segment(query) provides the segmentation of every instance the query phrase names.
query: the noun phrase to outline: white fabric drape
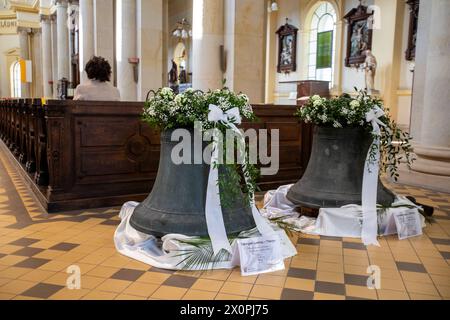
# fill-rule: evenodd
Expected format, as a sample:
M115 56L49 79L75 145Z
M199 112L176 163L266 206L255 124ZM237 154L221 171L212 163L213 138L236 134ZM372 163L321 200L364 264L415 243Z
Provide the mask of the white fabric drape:
M172 270L195 270L216 269L230 269L239 264L239 259L234 259L239 253L236 239L231 244L232 254L229 260L204 266L193 266L186 268L184 261L187 255L179 254L184 251L196 249L190 245L178 241L198 239L195 237L190 237L178 234L169 234L163 237L160 241L154 237L137 231L130 225L129 221L134 211L138 204L137 202L127 202L123 206L120 212L121 223L116 230L114 236L114 240L115 246L118 252L133 259L158 268ZM297 255L296 249L292 244L284 231L274 226L272 231L280 237L281 248L280 249L283 259ZM239 237L260 237L259 231L256 228L252 230L242 232Z
M295 209L296 206L289 201L286 197L289 190L292 185L281 186L281 187L274 191L267 192L264 198L264 206L260 213L265 217L269 219L285 217L282 221L289 224L298 231L306 234L338 237L361 238L363 230L363 211L362 206L356 205L349 205L338 208L321 208L317 219L300 215ZM425 220L423 216L418 213L419 207L406 198L401 196L397 196L391 208L385 209L384 213L376 212L375 219L375 231L377 235L388 235L396 233L395 223L392 229L394 214L410 210L415 209L420 216L422 227L425 227Z

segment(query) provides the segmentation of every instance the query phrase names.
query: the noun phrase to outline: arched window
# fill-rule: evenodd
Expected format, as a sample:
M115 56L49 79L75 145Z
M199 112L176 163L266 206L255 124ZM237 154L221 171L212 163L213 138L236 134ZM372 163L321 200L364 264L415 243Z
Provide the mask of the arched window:
M17 98L21 97L21 70L20 63L21 62L17 61L11 65L10 71L11 87L11 96L15 98Z
M336 13L332 5L328 2L324 2L314 11L311 22L309 46L309 61L308 78L312 80L318 80L329 81L331 88L333 85L333 79L335 64L336 30L336 24L337 18Z

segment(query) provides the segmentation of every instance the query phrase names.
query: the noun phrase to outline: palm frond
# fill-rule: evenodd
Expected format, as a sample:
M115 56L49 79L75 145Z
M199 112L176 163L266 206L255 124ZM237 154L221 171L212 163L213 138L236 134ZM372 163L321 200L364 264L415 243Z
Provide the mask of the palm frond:
M228 261L231 259L231 254L226 251L227 250L222 250L215 255L213 250L212 245L210 240L205 238L196 238L198 239L181 240L177 240L181 243L186 244L193 247L188 249L177 250L178 254L174 255L174 257L185 257L176 265L178 266L182 264L182 270L190 270L194 269L201 270L213 269L218 263Z

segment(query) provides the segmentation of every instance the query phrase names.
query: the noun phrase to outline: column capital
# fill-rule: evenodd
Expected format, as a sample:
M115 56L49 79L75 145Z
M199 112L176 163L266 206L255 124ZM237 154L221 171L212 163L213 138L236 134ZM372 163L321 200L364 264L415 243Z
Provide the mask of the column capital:
M40 21L43 22L50 22L52 18L52 15L40 14Z
M55 6L58 7L63 7L67 8L68 6L68 2L70 1L66 0L53 0Z
M31 31L32 34L41 34L41 28L32 28Z
M32 32L32 29L31 28L23 27L18 27L17 30L18 33L21 34L28 34Z

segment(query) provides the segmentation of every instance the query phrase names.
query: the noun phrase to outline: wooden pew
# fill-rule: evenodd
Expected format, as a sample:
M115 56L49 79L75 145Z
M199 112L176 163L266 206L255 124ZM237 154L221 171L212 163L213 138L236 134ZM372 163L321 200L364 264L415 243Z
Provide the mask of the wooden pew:
M140 102L110 102L49 100L45 106L41 106L39 98L32 101L25 101L22 113L17 113L21 119L21 145L26 145L26 150L17 157L26 166L20 166L20 161L16 161L20 171L44 207L50 212L54 212L121 205L128 201L142 201L150 192L158 170L160 143L158 130L151 128L141 120L144 103ZM311 148L311 127L299 122L293 115L296 106L255 105L254 110L260 122L242 124L242 128L268 129L270 145L270 129L280 129L280 170L276 176L262 176L258 184L262 190L272 189L284 184L293 183L299 179L306 168ZM8 107L10 103L2 101L0 117L3 140L6 141L8 120L14 113Z

